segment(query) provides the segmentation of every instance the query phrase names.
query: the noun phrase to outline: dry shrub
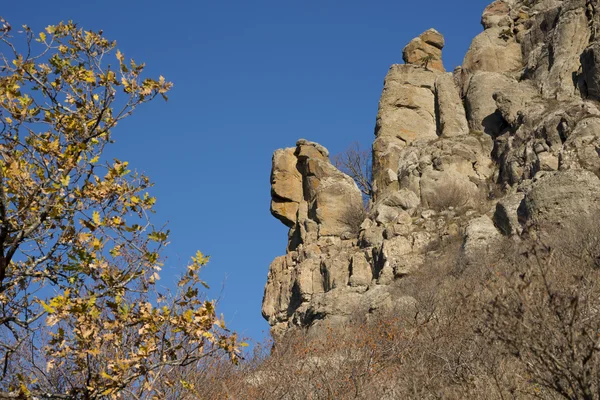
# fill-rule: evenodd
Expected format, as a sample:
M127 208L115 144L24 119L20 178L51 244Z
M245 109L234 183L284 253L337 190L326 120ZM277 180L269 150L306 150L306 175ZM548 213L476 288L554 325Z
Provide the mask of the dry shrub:
M476 262L464 259L458 240L446 243L429 257L420 271L396 282L398 294L411 296L417 301L412 308L359 318L342 327L322 326L318 329L291 331L269 351L258 351L237 367L225 363L190 372L184 380L195 389L194 395L183 395L190 390L180 390L174 398L189 399L470 399L598 399L600 395L598 356L600 345L600 271L595 266L598 255L594 242L600 228L589 218L586 226L579 225L571 237L557 238L554 244L531 242L517 246L508 241L496 249L496 253L480 256Z
M362 223L364 222L368 215L367 211L364 205L355 203L351 203L348 207L344 208L341 215L340 220L343 223L349 228L349 232L354 236L358 236Z
M560 236L555 234L531 245L510 263L498 263L498 279L489 286L495 298L486 305L486 336L500 344L503 351L522 365L533 385L533 395L545 391L560 398L573 399L600 399L600 272L598 268L600 256L600 228L597 217L588 215L571 221L564 226Z
M473 312L472 293L481 289L482 272L455 266L460 262L460 243L456 241L445 246L417 275L401 280L397 290L416 299L416 305L400 312L391 312L366 318L356 317L351 324L341 327L323 326L311 331L298 330L292 331L278 341L267 357L247 358L245 365L235 368L227 365L198 374L196 381L188 377L186 381L194 385L197 397L207 399L414 399L441 398L453 399L474 398L503 398L521 384L514 374L519 369L498 358L498 353L476 332L481 315Z
M372 162L372 149L363 150L358 142L355 142L343 152L336 155L332 158L333 163L338 169L351 177L356 183L366 201L372 197L373 191Z
M470 200L469 192L462 186L452 182L450 182L440 187L436 192L436 197L430 202L429 207L439 212L452 208L457 209L461 209L465 207L469 204Z

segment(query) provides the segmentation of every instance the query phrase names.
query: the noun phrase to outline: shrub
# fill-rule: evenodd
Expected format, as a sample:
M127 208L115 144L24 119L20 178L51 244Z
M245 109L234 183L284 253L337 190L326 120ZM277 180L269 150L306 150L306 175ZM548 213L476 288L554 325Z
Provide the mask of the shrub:
M343 223L348 226L350 235L351 234L354 236L358 236L362 224L368 216L367 210L363 205L359 204L352 204L344 209L340 218Z
M470 192L463 186L453 182L449 182L438 188L436 195L430 202L429 206L438 212L446 210L450 208L459 209L466 207L470 201Z

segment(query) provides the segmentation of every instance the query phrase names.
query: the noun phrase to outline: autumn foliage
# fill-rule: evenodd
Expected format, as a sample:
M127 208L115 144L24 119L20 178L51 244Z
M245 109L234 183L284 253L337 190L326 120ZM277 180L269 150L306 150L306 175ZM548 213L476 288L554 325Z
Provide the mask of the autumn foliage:
M199 251L184 270L175 292L159 291L156 284L161 270L161 249L167 244L168 231L152 224L150 220L155 200L148 191L151 185L148 178L133 172L125 160L106 161L102 156L104 148L114 140L114 128L140 106L158 97L164 97L173 85L162 77L155 79L144 77L144 64L129 60L100 32L85 31L71 22L50 26L38 34L25 26L17 32L5 20L0 20L0 222L0 398L52 398L85 399L114 398L162 398L155 386L164 374L220 351L234 359L238 356L236 337L228 332L216 314L213 302L202 299L198 271L209 260Z

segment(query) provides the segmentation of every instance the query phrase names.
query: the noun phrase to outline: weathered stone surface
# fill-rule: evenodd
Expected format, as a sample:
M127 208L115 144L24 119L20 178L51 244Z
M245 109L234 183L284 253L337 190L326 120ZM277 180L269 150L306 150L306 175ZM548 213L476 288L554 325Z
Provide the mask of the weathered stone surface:
M591 34L584 1L568 1L543 8L531 14L528 23L528 29L523 32L521 40L522 54L527 55L525 76L535 82L539 87L542 94L545 98L564 99L578 95L578 86L576 77L580 68L580 56L589 43Z
M394 65L390 69L386 78L379 106L379 110L377 118L376 137L396 137L406 143L410 143L418 139L424 138L429 139L436 138L435 104L433 90L436 78L439 73L431 71L426 71L421 68L409 65ZM420 80L425 77L425 81Z
M368 286L371 284L372 276L372 270L371 266L368 261L363 252L359 252L354 254L351 260L350 271L349 286L359 287Z
M332 235L339 236L346 232L356 230L352 223L359 223L362 221L355 221L355 217L360 214L363 207L361 194L354 183L344 180L339 180L334 177L330 177L321 181L320 185L312 205L312 211L319 226L319 236L325 236Z
M437 128L436 107L434 91L436 78L442 73L436 71L432 71L413 65L392 65L386 77L379 105L375 131L376 138L373 144L373 157L374 185L376 193L384 193L388 187L392 190L397 188L397 182L390 179L390 175L386 170L397 171L399 158L398 153L400 149L418 140L433 140L437 138Z
M337 254L335 258L327 258L322 261L321 266L321 273L323 276L323 287L326 292L334 289L347 286L348 284L350 272L350 258L348 254L343 252Z
M472 207L481 201L481 197L477 185L471 181L467 175L451 169L439 171L429 166L422 174L420 184L421 200L424 207L439 210L447 209L450 207L457 208Z
M408 211L410 214L414 214L417 208L420 204L420 200L418 196L412 191L405 189L400 189L402 190L395 191L388 194L379 202L382 204L391 207L397 208Z
M435 82L435 95L438 114L437 115L439 135L443 137L451 137L469 133L469 128L464 108L457 88L451 75L447 74L438 76Z
M317 143L308 141L304 139L297 140L295 153L298 159L313 159L328 162L329 153L327 149L323 146Z
M442 60L442 49L445 43L442 35L434 29L430 29L413 40L403 49L403 59L405 63L417 65L440 71L445 71Z
M277 218L287 226L291 228L296 224L296 219L299 206L299 203L287 201L278 201L274 199L271 202L271 208L270 208L272 215Z
M404 190L413 191L424 208L444 208L448 206L460 207L473 206L481 199L479 187L475 182L482 184L488 180L493 173L492 162L490 157L493 147L493 142L489 136L469 134L447 139L440 139L422 146L415 146L407 148L400 152L400 160L398 174L400 187Z
M524 197L524 193L514 193L503 198L497 203L493 219L495 225L503 234L509 236L522 233L522 227L519 218L518 213Z
M419 36L424 42L441 50L445 46L445 41L443 35L435 29L431 28L423 33Z
M497 0L492 3L486 7L483 13L481 21L482 25L486 29L499 26L504 27L510 26L512 22L509 14L510 10L509 4L506 2L501 0Z
M362 231L360 235L360 242L363 247L374 247L376 248L381 246L383 242L384 238L383 237L384 227L376 225L374 225Z
M375 212L376 222L381 225L386 225L392 222L394 222L399 215L399 210L393 207L383 204L378 204L375 208Z
M302 243L313 241L322 236L341 236L348 232L355 232L361 221L357 221L363 208L361 193L353 180L341 172L330 163L327 149L316 143L302 139L297 142L296 148L278 150L274 153L271 180L272 185L271 192L272 196L271 209L274 216L290 227L290 248L294 248Z
M465 255L470 259L475 260L483 255L491 253L496 249L500 242L502 237L499 231L495 228L493 221L486 215L473 219L468 225L465 237L464 247Z
M533 178L537 172L571 168L578 169L584 168L594 172L598 172L598 160L596 148L597 144L597 125L596 121L600 116L600 111L592 101L572 100L561 102L559 106L551 102L540 103L536 100L528 105L519 112L521 116L516 124L506 133L496 138L497 161L501 167L500 181L518 185L522 180Z
M499 112L505 122L514 127L521 123L520 119L527 110L533 104L540 103L542 99L539 99L538 92L535 88L526 82L520 82L517 84L514 83L506 85L494 92L492 96L496 104L497 111Z
M407 274L419 266L413 263L413 257L409 257L409 254L412 253L412 244L410 240L403 236L397 236L384 242L381 252L382 252L382 256L383 266L382 271L384 271L382 280L381 278L379 283L388 282L390 278L400 277Z
M580 61L581 61L583 76L585 83L585 94L589 97L600 101L600 43L594 42L582 53Z
M277 257L270 265L264 293L262 307L262 314L272 326L279 322L285 320L287 316L284 311L288 309L292 297L293 269L293 262L290 255Z
M589 117L578 122L566 141L560 154L560 169L578 169L582 168L592 172L600 177L600 117ZM556 160L556 165L552 164L554 170L558 169L558 160Z
M542 234L559 235L564 226L580 219L586 215L592 216L600 212L600 179L592 173L584 170L567 170L563 171L540 173L526 190L524 201L524 207L526 222L530 229L534 229Z
M275 151L273 158L273 166L271 178L272 193L282 199L293 201L298 203L303 200L302 183L302 177L297 168L297 160L294 154L295 148L288 148Z
M294 155L295 148L279 149L273 154L271 180L271 192L272 196L271 209L272 214L289 227L295 226L298 207L299 203L303 200L302 177L297 168L297 159Z
M463 67L471 71L504 72L519 71L523 66L521 46L517 43L510 27L495 26L487 29L474 38L463 62Z
M505 122L501 115L497 110L497 106L493 96L497 92L514 92L518 84L516 81L504 75L493 72L478 72L473 74L469 82L465 101L468 119L471 130L484 132L491 135L498 135L505 127Z

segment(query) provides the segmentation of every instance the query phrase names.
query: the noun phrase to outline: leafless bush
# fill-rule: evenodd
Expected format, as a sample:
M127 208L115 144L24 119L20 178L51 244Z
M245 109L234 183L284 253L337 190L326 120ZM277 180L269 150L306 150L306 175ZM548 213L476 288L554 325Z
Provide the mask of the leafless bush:
M499 278L489 287L495 298L486 307L486 335L500 344L507 355L515 358L526 371L533 386L533 395L544 389L561 398L572 399L600 399L600 272L597 267L600 248L598 244L599 227L596 218L574 220L564 231L567 235L549 238L553 245L536 242L514 262L507 265L499 264L498 272Z
M177 396L165 398L204 399L393 399L599 399L600 270L593 266L597 254L593 246L594 231L599 229L593 220L587 219L587 226L579 225L580 235L560 239L562 244L533 242L521 245L507 244L499 247L497 254L482 255L478 262L466 262L461 255L460 240L443 242L420 270L398 281L395 288L400 295L415 298L414 306L367 318L357 318L351 323L341 327L324 326L311 332L301 330L291 331L270 350L270 343L236 367L228 363L214 364L203 369L196 368L180 379L193 389L179 389ZM575 258L583 252L590 256Z
M463 208L469 204L470 196L470 192L460 185L452 182L449 182L437 189L435 198L430 202L429 206L438 212L446 210L450 208L459 209Z
M459 252L459 242L452 242L447 249L442 249L441 256L431 260L422 271L402 281L399 291L416 299L416 305L399 312L391 312L367 318L356 318L354 322L342 327L323 326L309 333L302 330L292 331L279 340L269 355L256 361L248 358L246 366L235 368L224 366L222 372L211 370L209 375L185 378L195 387L197 397L205 399L361 399L372 400L385 398L418 399L438 398L453 399L496 399L509 398L526 392L520 388L528 383L518 376L519 368L511 358L500 358L500 353L477 333L481 313L474 312L475 292L483 289L482 280L487 273L478 270L456 273L455 263Z
M371 150L365 150L361 149L360 144L355 141L347 150L332 157L334 165L343 172L350 176L356 183L358 187L367 201L371 198L373 193L372 178L372 154Z
M363 204L358 204L354 203L345 207L340 218L341 222L348 226L350 232L353 236L357 236L359 234L361 225L364 222L368 215L366 208Z

